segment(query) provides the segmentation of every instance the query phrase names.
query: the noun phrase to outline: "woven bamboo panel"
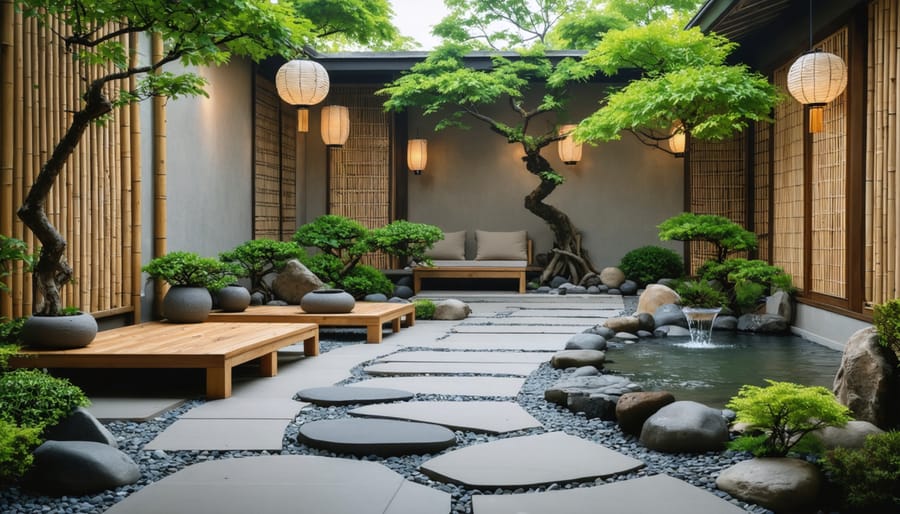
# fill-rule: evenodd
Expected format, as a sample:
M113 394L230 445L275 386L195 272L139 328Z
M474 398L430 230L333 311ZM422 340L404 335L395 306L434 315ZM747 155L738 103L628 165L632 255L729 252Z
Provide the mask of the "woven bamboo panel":
M376 228L392 222L392 199L391 144L392 119L383 109L383 100L375 95L376 87L337 87L332 89L329 98L330 103L348 106L350 113L350 137L342 148L329 150L329 178L328 209L330 213L354 219L368 228ZM392 267L387 255L373 254L365 256L364 263L383 269Z
M760 122L755 124L754 128L754 196L753 214L754 218L754 228L758 241L757 257L768 262L771 258L770 210L770 187L771 153L770 149L772 129L772 124Z
M65 165L48 198L45 208L49 218L68 243L65 257L74 270L75 281L62 290L62 303L94 313L133 306L135 266L132 232L139 229L132 190L139 181L139 163L131 161L132 128L131 110L117 108L104 124L90 127ZM24 239L32 250L40 244L15 215L37 174L68 126L72 113L82 106L81 97L90 79L111 71L74 61L59 42L58 34L67 33L59 21L41 27L36 20L5 11L0 17L0 31L9 36L12 46L5 49L0 67L0 100L3 112L12 114L2 121L6 129L0 141L0 227L4 235ZM35 303L29 275L17 270L7 279L12 295L0 295L0 316L22 316L31 313ZM117 89L127 84L111 84L106 94L111 98L117 97ZM130 41L123 37L118 41L128 49Z
M897 87L898 39L898 28L900 21L897 2L892 0L878 0L869 4L869 26L867 92L865 240L865 300L868 307L898 297L900 276L898 276L898 212L896 171L898 163L897 97L900 92Z
M744 168L745 160L745 137L739 134L732 138L722 141L692 141L690 160L690 211L699 214L713 214L726 217L746 227L746 185ZM692 273L705 261L716 256L715 248L711 244L702 242L692 242L690 246L691 266Z
M812 211L810 259L811 263L810 290L839 298L847 298L847 255L846 234L847 198L846 125L847 95L845 91L825 107L824 113L825 131L812 135L811 166L811 188L810 199ZM847 39L848 31L844 27L816 46L841 57L846 61L848 49Z
M804 195L803 182L804 174L803 143L804 133L803 122L804 108L786 92L786 79L789 64L775 71L774 82L783 92L785 99L776 106L775 111L773 171L772 180L773 210L772 263L781 267L792 276L794 285L800 289L804 287L803 257L804 225Z
M290 240L296 227L296 128L295 113L284 108L273 83L261 77L257 77L256 84L255 118L254 177L254 237L278 240Z

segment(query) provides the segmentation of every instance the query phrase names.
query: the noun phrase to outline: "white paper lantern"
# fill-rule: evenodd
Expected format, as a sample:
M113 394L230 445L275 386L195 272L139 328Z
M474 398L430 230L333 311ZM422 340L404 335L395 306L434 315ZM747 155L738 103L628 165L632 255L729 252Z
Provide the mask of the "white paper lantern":
M321 102L328 95L330 84L328 73L322 65L316 62L308 60L293 60L286 63L279 68L275 78L276 89L280 98L287 103L298 107L298 131L303 132L308 131L308 107Z
M805 54L796 60L790 67L787 78L787 87L792 96L802 104L810 106L810 132L821 132L824 127L823 116L824 106L839 96L847 86L847 67L843 60L837 55L821 51L814 51Z
M340 147L348 140L350 129L349 109L345 106L329 105L322 108L321 117L321 130L322 138L327 147Z
M580 161L582 154L582 144L575 142L572 132L576 129L576 125L572 124L560 126L559 134L569 134L563 139L558 142L558 151L560 160L569 165L573 165Z
M677 157L683 157L684 155L686 144L686 136L683 125L677 123L673 128L670 136L668 140L668 145L671 152Z
M408 141L407 152L407 159L408 167L414 174L419 175L425 169L427 162L427 139L411 139Z

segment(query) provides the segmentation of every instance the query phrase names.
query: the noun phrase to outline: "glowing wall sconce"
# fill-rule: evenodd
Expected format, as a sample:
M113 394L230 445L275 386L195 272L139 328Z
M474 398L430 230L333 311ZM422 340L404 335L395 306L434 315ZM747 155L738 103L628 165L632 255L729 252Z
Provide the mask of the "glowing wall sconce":
M566 137L558 142L558 151L560 159L567 165L575 165L582 158L582 144L575 142L572 134L576 127L574 124L568 124L560 127L559 132L560 135L567 134Z
M425 169L427 162L427 139L409 139L407 147L407 161L409 170L413 172L416 175L421 175L421 172Z
M684 131L684 127L682 124L678 123L673 129L668 140L668 145L671 152L675 157L684 157L685 148L686 146L686 135Z
M308 107L321 102L328 94L330 86L329 77L324 67L319 63L308 60L291 60L280 67L275 78L276 89L280 98L287 103L297 106L298 118L298 132L308 132Z

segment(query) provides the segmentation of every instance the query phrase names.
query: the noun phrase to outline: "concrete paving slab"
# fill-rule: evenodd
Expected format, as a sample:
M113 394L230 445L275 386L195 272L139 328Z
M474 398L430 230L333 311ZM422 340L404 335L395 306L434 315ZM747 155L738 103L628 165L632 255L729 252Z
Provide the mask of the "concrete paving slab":
M196 514L282 514L288 512L374 514L449 514L450 494L406 481L402 476L375 462L312 456L287 455L251 457L210 461L190 466L136 492L108 510L107 514L167 514L181 512Z
M562 334L571 335L582 332L587 327L583 326L562 325L552 326L528 325L458 325L451 330L451 333L467 333L490 334Z
M429 375L473 374L480 375L500 375L527 376L537 369L540 364L522 363L488 363L470 362L466 363L448 362L393 362L391 363L376 363L364 368L365 373L375 376Z
M562 350L572 334L520 334L498 333L487 334L467 333L455 333L441 340L430 342L421 341L418 346L429 348L444 348L454 350L499 350L538 351L544 352Z
M432 478L479 488L512 488L534 486L557 482L604 477L629 472L644 466L643 462L624 455L592 442L560 432L554 432L540 435L510 438L467 447L441 455L422 464L419 469ZM562 509L556 512L568 512Z
M617 316L621 309L612 306L605 307L578 309L522 309L511 312L509 316L515 318L542 318L546 317L561 318L579 318L596 320L610 317Z
M86 409L99 420L104 421L117 420L140 421L147 421L166 411L177 408L187 400L180 398L149 398L127 397L100 397L90 396L91 405Z
M283 436L289 420L211 419L179 419L146 445L145 450L261 450L280 451L283 446Z
M424 401L420 402L407 402L396 404L382 404L370 405L353 409L349 413L354 416L396 419L438 424L453 429L498 434L541 427L541 423L515 402L483 401L456 402L451 401Z
M489 321L493 325L529 325L552 326L593 326L603 321L605 318L598 316L594 318L563 318L552 316L541 317L533 316L525 318L518 317L494 318ZM482 323L484 322L477 319L461 323L460 326Z
M524 383L525 378L489 377L380 377L349 384L348 387L379 387L399 389L410 391L420 394L429 394L462 396L499 397L515 397Z
M738 514L747 512L709 492L667 475L655 475L595 487L560 490L538 493L503 495L473 495L473 514L559 514L596 514L602 506L608 506L618 514L639 514L656 513L677 514Z
M435 424L388 419L345 418L314 421L302 424L299 429L297 441L311 447L330 451L340 454L349 454L362 457L370 455L385 457L437 453L456 444L456 438L454 432L442 426Z
M376 362L475 362L518 363L539 363L548 362L555 352L489 352L469 351L465 352L445 351L408 351L406 352L398 352L381 358Z
M243 398L229 398L204 403L192 409L179 417L183 419L283 419L290 420L294 419L301 409L310 404L287 399L261 398L257 399Z

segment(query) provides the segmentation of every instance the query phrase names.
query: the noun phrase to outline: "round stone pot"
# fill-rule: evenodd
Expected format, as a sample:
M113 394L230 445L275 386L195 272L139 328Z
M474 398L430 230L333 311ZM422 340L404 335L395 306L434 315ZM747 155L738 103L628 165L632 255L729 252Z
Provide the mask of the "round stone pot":
M248 290L241 286L233 285L224 287L216 293L219 307L224 311L229 312L243 312L250 304L251 300L251 296Z
M163 300L162 309L163 315L168 321L178 323L199 323L206 320L212 308L212 299L207 289L202 287L176 286L169 289Z
M88 346L94 339L98 330L98 326L94 317L86 313L80 313L76 315L50 316L33 316L26 320L21 333L22 339L26 346L53 349L78 348Z
M301 307L306 313L315 314L343 313L347 313L351 312L355 305L355 300L352 295L340 289L321 289L312 291L303 296L301 300Z

